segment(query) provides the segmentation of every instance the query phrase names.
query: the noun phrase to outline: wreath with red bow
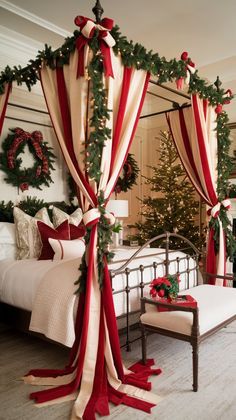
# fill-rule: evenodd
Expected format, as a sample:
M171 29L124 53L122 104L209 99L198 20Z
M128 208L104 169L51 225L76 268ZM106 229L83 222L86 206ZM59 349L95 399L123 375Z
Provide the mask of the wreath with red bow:
M123 167L120 175L117 181L114 192L117 194L121 192L127 192L130 188L131 190L134 184L135 186L138 177L139 169L137 163L132 154L128 154L127 157L126 161Z
M3 151L0 155L0 169L6 173L6 177L3 179L8 183L21 189L21 191L27 190L30 186L42 190L41 186L44 185L48 187L53 181L51 177L51 170L54 170L53 164L55 161L55 156L52 152L52 148L47 145L47 142L43 141L43 137L41 131L35 131L31 133L25 131L18 127L10 130L11 132L3 142L2 147ZM26 146L27 146L34 159L34 163L32 167L26 168L22 168L22 159L18 156L25 151L24 150Z

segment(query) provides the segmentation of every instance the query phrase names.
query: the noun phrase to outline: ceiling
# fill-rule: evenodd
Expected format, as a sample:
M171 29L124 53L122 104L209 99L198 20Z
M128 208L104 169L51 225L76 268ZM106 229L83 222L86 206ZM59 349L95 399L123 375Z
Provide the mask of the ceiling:
M217 1L213 0L173 0L168 2L164 0L128 0L100 0L104 10L104 15L113 18L116 24L120 26L122 33L130 39L141 43L147 48L158 52L167 58L180 57L182 51L188 51L194 62L200 67L235 56L236 34L235 20L236 16L236 0ZM94 18L92 10L96 0L42 0L38 1L26 0L14 0L8 1L0 0L0 24L25 34L40 41L50 43L54 46L59 46L61 42L61 37L52 34L52 39L48 39L47 32L39 26L44 22L46 26L52 24L58 28L65 31L69 34L75 30L74 19L77 15L83 15ZM34 20L34 24L30 23Z
M202 77L206 77L209 81L214 82L218 74L226 89L230 87L236 91L236 0L219 1L211 0L173 0L168 2L164 0L150 0L146 1L136 0L100 0L104 11L104 15L114 19L115 23L120 26L122 34L152 50L167 58L180 58L182 52L187 51L195 63ZM73 20L78 14L93 18L92 8L95 4L95 0L42 0L38 1L26 0L0 0L0 25L27 37L39 45L47 43L57 49L63 42L64 38L71 35L76 28ZM152 86L156 93L163 95ZM182 98L180 103L187 100Z

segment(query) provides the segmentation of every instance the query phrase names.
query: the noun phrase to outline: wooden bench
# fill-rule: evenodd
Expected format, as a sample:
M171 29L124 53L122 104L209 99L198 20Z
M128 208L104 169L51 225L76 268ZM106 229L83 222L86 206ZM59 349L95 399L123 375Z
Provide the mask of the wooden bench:
M191 295L197 302L197 307L183 307L170 303L161 303L154 299L145 297L141 298L141 310L140 323L142 339L142 358L144 364L146 360L147 332L156 333L189 342L192 346L193 376L193 391L198 391L198 355L200 343L208 337L227 325L236 319L236 288L230 287L223 287L204 284L179 292L183 294ZM159 306L172 309L171 311L158 311Z

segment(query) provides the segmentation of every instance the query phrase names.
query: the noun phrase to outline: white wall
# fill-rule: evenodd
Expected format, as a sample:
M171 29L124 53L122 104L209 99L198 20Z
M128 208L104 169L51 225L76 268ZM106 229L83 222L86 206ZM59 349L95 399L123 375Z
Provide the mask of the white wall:
M43 186L43 191L29 187L29 190L22 193L16 188L8 184L4 181L5 173L0 170L0 200L16 202L25 195L35 196L46 201L61 201L67 199L66 170L60 150L52 128L40 126L44 124L52 126L48 115L22 109L8 105L6 115L0 140L0 147L2 142L10 132L9 129L19 127L26 131L41 130L44 140L47 141L49 146L53 148L53 152L57 157L54 164L55 170L50 173L54 183L50 183L50 187ZM35 58L38 50L43 49L43 45L28 38L0 26L0 41L1 45L0 64L0 70L5 68L8 64L11 68L15 65L20 65L24 67L30 59ZM10 94L9 102L15 104L22 105L36 109L46 111L46 108L40 83L32 87L32 92L29 92L25 86L21 87L14 83L11 96ZM20 155L23 161L24 167L31 167L33 162L31 154L25 149L25 153ZM16 119L29 121L27 122L19 121Z
M6 201L11 200L14 202L27 195L34 196L45 200L46 201L61 201L67 198L65 181L66 177L65 165L64 165L62 156L48 115L42 114L38 112L23 109L8 105L6 115L0 140L0 144L11 133L10 130L14 128L19 127L26 131L31 132L38 130L42 132L43 138L53 150L52 150L56 157L54 165L55 171L51 171L51 176L53 180L49 187L42 185L42 191L30 186L28 190L23 193L14 187L4 181L5 173L6 172L0 171L0 182L1 188L0 199ZM26 89L14 87L8 103L23 105L40 110L45 110L44 98L38 88L29 93ZM30 167L34 164L33 157L28 150L26 146L24 152L19 156L22 160L22 167ZM50 127L42 126L39 124L44 124Z

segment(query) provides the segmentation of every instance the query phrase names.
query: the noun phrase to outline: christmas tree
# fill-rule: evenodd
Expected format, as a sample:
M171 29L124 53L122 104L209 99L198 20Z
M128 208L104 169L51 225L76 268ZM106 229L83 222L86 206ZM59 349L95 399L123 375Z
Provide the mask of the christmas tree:
M149 166L153 173L150 178L144 176L146 184L149 184L152 192L157 193L146 197L142 200L142 210L140 214L145 218L144 222L136 223L135 227L139 230L137 237L142 244L149 239L168 231L177 233L189 239L197 248L201 248L205 241L205 236L199 234L199 223L196 224L199 214L199 202L196 198L195 190L188 178L182 165L178 159L178 155L170 132L161 131L159 139L160 140L159 161L157 166ZM171 238L171 247L175 249L176 240Z

